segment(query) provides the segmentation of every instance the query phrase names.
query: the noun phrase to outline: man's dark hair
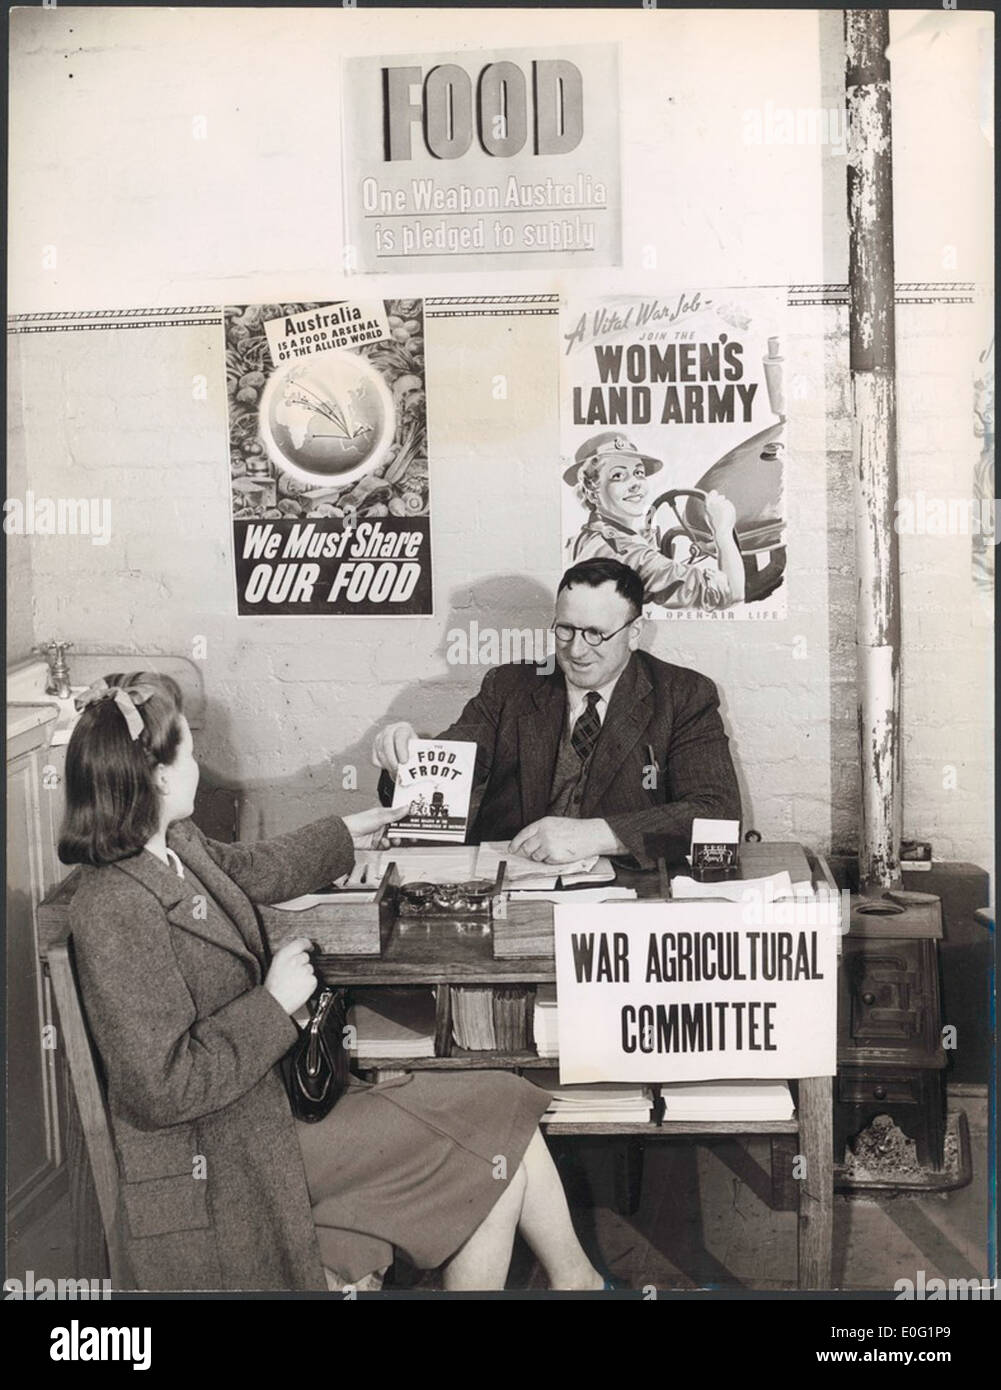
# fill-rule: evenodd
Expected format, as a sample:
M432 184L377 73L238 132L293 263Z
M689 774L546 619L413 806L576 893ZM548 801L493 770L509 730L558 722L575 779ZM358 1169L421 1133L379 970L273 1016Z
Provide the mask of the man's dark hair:
M644 598L643 583L634 570L618 560L600 557L586 560L574 565L565 572L558 585L557 594L574 585L581 583L595 588L607 582L614 583L617 593L629 602L635 611L633 616L638 616L642 613Z

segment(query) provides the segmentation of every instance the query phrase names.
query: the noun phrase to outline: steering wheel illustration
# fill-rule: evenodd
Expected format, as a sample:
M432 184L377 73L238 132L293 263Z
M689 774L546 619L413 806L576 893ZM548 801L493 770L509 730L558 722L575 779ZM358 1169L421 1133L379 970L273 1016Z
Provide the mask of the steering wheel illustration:
M699 536L676 505L678 498L694 498L705 504L707 493L700 489L672 489L661 494L652 504L651 515L655 516L661 506L666 505L671 508L677 523L663 534L660 545L661 553L669 558L673 555L673 542L682 535L689 542L690 550L686 563L695 564L706 558L716 558L717 547L707 520L707 536ZM739 540L735 528L732 535L739 552Z

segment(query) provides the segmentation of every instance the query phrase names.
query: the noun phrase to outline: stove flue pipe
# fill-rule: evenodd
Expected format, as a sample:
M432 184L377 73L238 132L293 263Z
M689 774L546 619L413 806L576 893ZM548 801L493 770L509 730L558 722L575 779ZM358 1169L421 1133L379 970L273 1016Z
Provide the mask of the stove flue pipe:
M845 12L850 306L850 358L854 427L857 612L856 641L861 794L859 873L863 888L887 887L900 882L901 799L900 794L900 683L899 545L895 524L897 491L891 109L889 59L889 18L886 10L849 10Z

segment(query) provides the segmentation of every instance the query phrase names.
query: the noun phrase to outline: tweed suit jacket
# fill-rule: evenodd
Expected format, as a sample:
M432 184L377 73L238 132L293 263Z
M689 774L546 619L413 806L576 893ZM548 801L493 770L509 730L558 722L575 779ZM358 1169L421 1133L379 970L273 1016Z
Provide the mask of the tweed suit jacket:
M69 913L84 1008L105 1070L120 1176L120 1220L138 1289L288 1290L325 1288L303 1165L288 1100L276 1065L297 1038L297 1026L262 984L269 960L253 902L276 902L319 888L349 869L355 854L344 822L334 816L270 841L228 844L208 840L189 820L170 828L167 842L207 890L208 898L148 852L99 868L85 867Z
M696 671L664 662L637 649L616 683L593 754L581 803L581 818L604 818L635 860L648 868L659 855L676 861L689 851L693 817L740 819L740 797L714 682ZM475 741L478 750L470 815L470 841L510 840L520 829L546 815L567 701L565 680L559 668L544 676L536 666L513 663L491 669L454 724L437 736L443 739ZM379 791L385 801L392 796L392 781L384 774ZM657 770L649 769L652 750Z

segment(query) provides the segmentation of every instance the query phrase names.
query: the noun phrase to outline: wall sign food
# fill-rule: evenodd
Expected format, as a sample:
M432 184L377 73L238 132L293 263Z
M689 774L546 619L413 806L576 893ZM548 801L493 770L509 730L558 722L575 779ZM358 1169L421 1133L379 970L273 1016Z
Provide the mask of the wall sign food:
M560 265L581 268L621 263L617 51L614 45L583 45L551 50L509 50L351 58L344 63L345 270L412 272L416 259L424 270L515 269Z

